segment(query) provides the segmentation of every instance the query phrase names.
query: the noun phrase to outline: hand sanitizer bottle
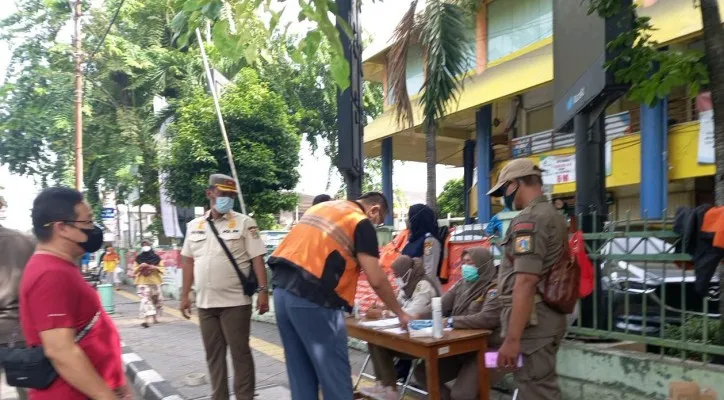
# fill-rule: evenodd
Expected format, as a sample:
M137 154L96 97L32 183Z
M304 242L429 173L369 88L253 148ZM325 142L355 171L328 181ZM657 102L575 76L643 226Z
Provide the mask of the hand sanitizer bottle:
M442 314L441 297L433 297L432 300L432 308L433 330L433 337L438 339L443 337L443 321Z

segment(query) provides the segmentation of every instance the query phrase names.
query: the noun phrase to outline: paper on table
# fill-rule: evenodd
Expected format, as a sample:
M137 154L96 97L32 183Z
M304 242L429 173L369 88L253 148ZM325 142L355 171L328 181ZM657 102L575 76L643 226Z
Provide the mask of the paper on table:
M372 328L386 328L401 324L400 323L398 318L388 318L390 319L385 319L365 321L360 322L361 326Z
M403 334L409 332L399 327L395 327L393 328L384 329L384 332L395 334ZM445 328L444 331L451 331L454 329L450 328Z

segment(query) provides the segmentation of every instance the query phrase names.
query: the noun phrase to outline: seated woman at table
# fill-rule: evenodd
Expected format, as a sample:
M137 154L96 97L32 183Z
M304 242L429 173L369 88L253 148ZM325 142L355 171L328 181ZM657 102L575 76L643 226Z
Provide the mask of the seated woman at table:
M438 297L442 294L426 272L422 259L402 255L392 263L392 270L397 279L399 290L398 299L404 311L413 316L426 312L431 308L431 301L433 297ZM362 393L372 398L385 400L390 399L398 400L397 387L397 373L394 366L394 358L409 358L410 356L368 343L369 351L375 372L376 383L374 387L361 389ZM366 312L366 318L383 318L394 317L394 314L383 308L373 307Z
M462 258L462 279L442 297L442 312L454 329L487 329L494 332L488 339L488 345L493 348L500 347L500 315L502 305L497 297L497 270L493 263L493 258L489 250L481 247L466 249ZM478 372L476 354L471 353L441 359L439 363L441 400L474 400L479 398ZM415 371L416 381L426 387L426 371L422 364ZM491 370L490 381L492 385L503 376ZM455 382L450 389L446 384L454 379ZM425 315L431 314L430 309Z

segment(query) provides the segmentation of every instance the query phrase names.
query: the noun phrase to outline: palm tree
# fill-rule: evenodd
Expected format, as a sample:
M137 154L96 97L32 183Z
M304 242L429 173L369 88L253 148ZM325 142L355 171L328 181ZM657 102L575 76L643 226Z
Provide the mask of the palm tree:
M422 109L423 119L422 125L426 135L427 186L426 199L427 205L437 210L436 181L436 137L438 128L448 106L456 100L462 87L463 78L467 71L470 49L467 39L470 33L470 11L475 9L480 0L428 0L424 10L420 15L415 12L419 0L414 0L398 25L393 36L393 43L389 55L389 81L398 125L407 125L414 130L413 109L406 83L406 67L408 50L413 43L418 41L422 49L425 76L419 101Z

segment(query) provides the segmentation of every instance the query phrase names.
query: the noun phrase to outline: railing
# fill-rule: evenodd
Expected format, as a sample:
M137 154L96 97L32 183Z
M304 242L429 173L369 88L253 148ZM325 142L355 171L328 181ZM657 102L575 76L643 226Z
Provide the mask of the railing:
M602 232L584 234L586 251L593 265L595 278L600 281L590 296L580 301L573 325L569 327L569 334L580 337L634 342L643 346L646 352L690 360L724 364L724 348L721 344L724 337L720 331L719 297L720 293L718 274L714 275L705 294L697 293L695 286L696 277L691 256L683 252L680 234L673 232L671 220L632 220L627 217L624 221L608 222ZM494 243L493 255L496 260L502 260L503 249ZM479 239L478 234L471 234L469 240Z
M592 293L588 310L581 302L577 322L569 329L570 333L635 342L646 345L647 352L679 357L683 360L696 360L710 363L712 355L724 356L724 348L720 340L718 304L720 293L718 276L714 276L705 294L697 293L695 286L696 277L691 256L683 252L682 238L672 230L672 221L633 221L628 217L625 221L609 223L603 231L584 235L586 249L601 283Z
M553 132L553 130L549 130L513 139L511 148L513 157L522 157L562 148L575 146L575 135L571 133ZM630 116L628 112L617 113L606 117L606 140L612 140L624 135L630 126Z

